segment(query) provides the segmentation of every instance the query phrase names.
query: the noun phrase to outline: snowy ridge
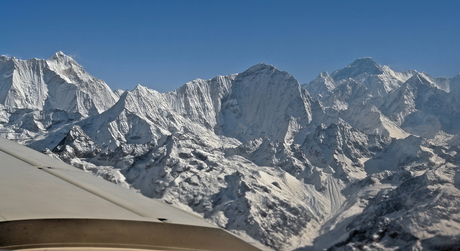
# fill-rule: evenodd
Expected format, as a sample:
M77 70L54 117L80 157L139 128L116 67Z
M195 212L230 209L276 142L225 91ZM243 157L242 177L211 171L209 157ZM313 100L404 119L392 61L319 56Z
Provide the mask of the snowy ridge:
M50 70L56 73L55 80L59 81L58 77L65 81L64 83L54 84L50 90L49 95L50 97L50 108L56 108L67 107L63 104L68 103L65 98L74 98L76 104L71 105L75 107L68 107L69 111L73 109L79 112L84 116L97 114L102 112L109 108L117 101L117 97L107 85L106 83L89 75L83 68L70 57L60 52L58 52L47 60L46 61ZM75 93L70 93L74 96L69 97L65 96L63 98L61 94L69 92L69 88L76 88Z
M0 84L1 95L0 100L2 104L13 108L47 110L58 109L70 112L75 112L85 116L97 114L111 107L117 100L116 96L104 82L93 77L84 71L82 67L75 62L72 58L59 52L47 60L31 59L26 61L2 56L1 60L2 64L2 77Z
M266 64L255 65L242 73L216 77L210 80L196 79L171 92L161 93L139 85L133 90L113 92L104 82L91 76L69 56L59 52L46 60L32 59L27 61L0 56L0 135L28 145L127 188L134 189L151 198L157 198L194 213L245 238L252 239L276 250L424 249L433 250L454 248L460 245L460 215L459 128L460 74L452 78L434 77L415 71L395 72L387 66L381 66L370 58L362 58L331 74L324 72L311 82L301 87L293 76Z
M167 97L166 97L173 110L182 115L198 123L205 125L210 128L214 128L218 123L218 114L221 112L222 102L231 92L232 84L237 74L233 75L225 76L219 76L210 80L197 79L186 84L182 87L173 92L168 93Z
M1 104L11 107L18 108L27 108L31 109L36 107L41 109L45 104L46 94L48 89L44 82L43 75L43 71L46 66L46 61L33 59L28 61L24 61L14 58L8 58L3 55L0 59L2 63L2 76L0 84L0 100Z
M329 74L328 72L322 72L316 79L308 83L303 85L304 88L308 90L311 95L315 96L319 96L319 95L323 96L329 94L336 86L337 88L337 84L334 80Z
M409 71L403 72L402 73L394 71L387 66L382 66L378 64L371 58L362 58L355 61L343 69L335 71L331 74L332 79L339 84L346 82L352 79L362 84L371 91L374 96L384 96L391 91L396 89L409 78L412 76L413 72Z
M29 145L39 150L47 148L53 148L65 135L73 124L89 116L100 113L114 105L118 98L104 82L91 76L70 57L59 52L47 60L37 59L23 60L1 56L0 61L1 76L0 81L0 101L3 117L1 135Z

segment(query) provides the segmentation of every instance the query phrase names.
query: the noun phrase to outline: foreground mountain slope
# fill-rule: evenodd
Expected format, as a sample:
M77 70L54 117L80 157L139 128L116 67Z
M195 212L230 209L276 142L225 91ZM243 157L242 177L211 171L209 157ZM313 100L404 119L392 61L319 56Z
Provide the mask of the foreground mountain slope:
M22 81L9 82L13 59L2 57L0 76L4 76L1 88L11 89L12 83L24 94L5 97L0 116L2 135L30 145L113 182L195 213L224 228L278 250L306 250L362 248L375 249L402 248L419 248L434 249L454 247L459 244L460 227L458 223L459 193L459 139L457 127L459 78L431 78L427 74L411 71L399 73L368 58L359 59L345 68L329 74L323 73L314 81L302 88L292 75L265 64L258 64L239 74L218 77L208 80L197 79L172 92L162 93L140 86L132 90L115 94L100 81L90 76L68 56L59 53L49 59L22 61L23 71L33 73ZM58 82L70 87L65 94L73 97L59 106L51 98L55 94L45 89ZM60 78L41 77L45 69L51 72ZM41 102L28 100L27 96L43 97ZM109 102L97 95L110 95Z

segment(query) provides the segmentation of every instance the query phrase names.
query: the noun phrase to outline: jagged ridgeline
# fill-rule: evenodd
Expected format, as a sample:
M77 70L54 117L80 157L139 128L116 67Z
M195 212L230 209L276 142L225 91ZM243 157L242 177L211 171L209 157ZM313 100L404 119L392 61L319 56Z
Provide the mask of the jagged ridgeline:
M90 75L69 56L59 52L46 60L37 59L23 60L0 56L0 135L59 158L79 168L84 169L113 182L198 214L213 223L246 238L251 238L275 250L308 250L360 248L365 249L454 249L460 245L460 146L460 76L434 78L425 73L414 71L397 72L368 58L359 59L343 69L329 73L323 72L315 80L301 86L293 76L270 65L258 64L241 73L205 80L197 79L172 92L162 93L140 86L128 91L112 91L105 82Z

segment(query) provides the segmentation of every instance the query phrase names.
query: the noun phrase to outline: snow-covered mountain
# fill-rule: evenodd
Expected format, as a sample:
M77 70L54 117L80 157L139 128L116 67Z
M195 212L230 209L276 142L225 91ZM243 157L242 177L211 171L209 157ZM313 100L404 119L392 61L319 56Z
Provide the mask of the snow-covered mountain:
M22 143L30 144L37 149L42 150L52 144L56 144L58 139L66 134L74 122L93 115L101 113L115 104L119 97L108 87L105 82L90 75L75 61L71 57L59 52L46 60L38 59L22 60L0 56L0 98L1 122L4 126L0 134L16 140Z
M415 71L397 72L368 58L359 59L343 69L335 71L330 75L326 72L302 87L293 76L270 65L258 64L239 74L218 77L208 80L197 79L172 92L161 93L139 85L131 91L112 91L104 82L89 75L70 57L59 52L47 60L33 59L26 61L0 56L0 134L49 154L127 188L134 189L149 197L159 199L199 215L213 223L247 238L255 240L275 250L368 249L446 249L460 246L460 154L459 126L460 74L452 78L436 78Z
M8 107L21 109L62 110L71 113L78 113L82 116L94 115L107 109L113 105L118 99L106 83L89 75L83 68L70 57L60 52L58 52L47 60L33 59L25 61L14 58L8 58L4 56L0 56L1 68L2 75L0 85L0 103Z

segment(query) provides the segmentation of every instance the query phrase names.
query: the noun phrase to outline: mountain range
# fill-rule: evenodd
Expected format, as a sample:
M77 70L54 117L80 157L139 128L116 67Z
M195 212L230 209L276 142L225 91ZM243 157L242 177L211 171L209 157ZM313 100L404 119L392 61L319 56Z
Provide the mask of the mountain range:
M21 60L0 55L0 136L19 142L125 187L196 214L221 227L276 250L379 250L398 249L453 250L460 245L460 74L452 78L434 77L414 70L398 72L369 58L358 59L344 68L330 73L324 72L311 82L302 85L290 74L267 64L256 64L242 73L216 77L210 80L196 79L171 92L161 93L140 85L132 90L112 90L105 82L90 75L73 59L60 51L48 59Z

